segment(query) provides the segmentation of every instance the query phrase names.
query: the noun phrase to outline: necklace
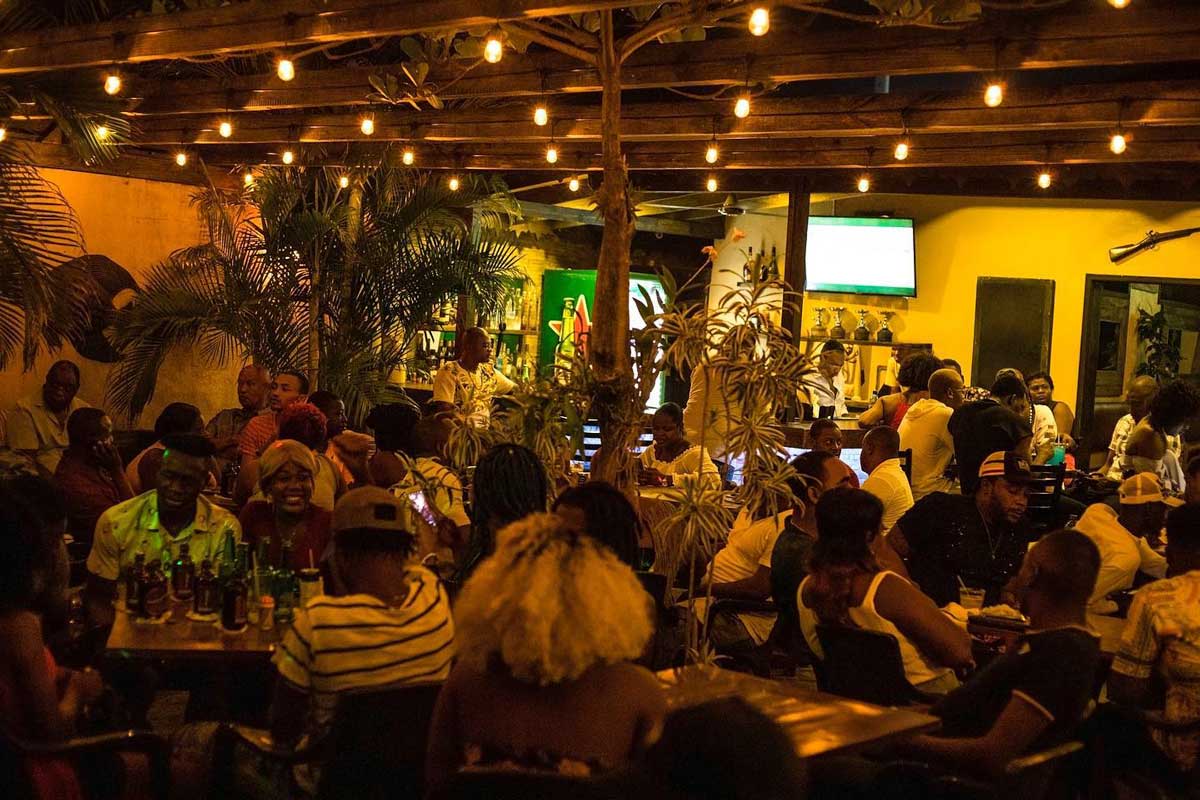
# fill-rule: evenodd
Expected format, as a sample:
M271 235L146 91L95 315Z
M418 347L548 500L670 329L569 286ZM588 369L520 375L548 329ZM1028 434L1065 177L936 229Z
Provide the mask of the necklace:
M990 558L995 559L999 546L1003 543L1006 533L1005 531L1001 531L994 542L990 527L985 516L976 509L985 530L988 542Z

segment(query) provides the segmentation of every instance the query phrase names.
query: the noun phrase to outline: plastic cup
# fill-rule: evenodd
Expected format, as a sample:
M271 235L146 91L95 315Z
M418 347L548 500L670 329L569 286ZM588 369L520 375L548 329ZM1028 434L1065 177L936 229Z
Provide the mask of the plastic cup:
M968 587L960 587L959 593L961 606L968 610L977 610L983 608L986 590Z

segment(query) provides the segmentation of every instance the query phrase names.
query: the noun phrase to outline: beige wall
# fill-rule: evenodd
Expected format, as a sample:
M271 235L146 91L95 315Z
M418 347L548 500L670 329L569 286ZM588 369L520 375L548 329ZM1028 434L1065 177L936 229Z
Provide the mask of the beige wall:
M80 220L88 253L108 256L129 271L139 283L151 266L175 250L204 241L204 234L195 209L189 205L195 186L45 168L42 175L59 186ZM218 370L207 367L191 354L176 354L164 365L153 401L138 421L139 427L150 427L164 405L180 399L198 405L206 419L222 408L236 405L235 366ZM81 397L94 405L103 405L109 366L82 358L68 345L59 355L43 354L32 371L23 374L19 364L0 373L0 407L8 409L18 397L39 390L48 366L57 358L67 358L81 365L82 375Z
M857 194L835 198L814 196L813 213L847 215L884 212L916 219L918 297L909 299L806 293L803 328L809 330L814 305L896 310L891 326L898 341L931 341L938 355L957 358L970 376L974 336L976 278L983 276L1054 279L1055 297L1050 371L1056 382L1056 397L1075 405L1083 318L1084 275L1089 274L1135 275L1149 282L1156 278L1200 278L1200 237L1170 242L1117 266L1108 262L1108 247L1140 240L1150 228L1161 231L1200 225L1200 207L1195 204L1102 201L1070 201L933 196ZM739 269L743 258L736 248L765 243L783 249L786 226L782 217L750 214L728 222L748 233L745 241L723 250L716 266ZM785 204L781 200L773 207L768 202L764 214L778 215ZM848 309L842 321L848 332L857 324ZM879 348L876 359L887 352Z

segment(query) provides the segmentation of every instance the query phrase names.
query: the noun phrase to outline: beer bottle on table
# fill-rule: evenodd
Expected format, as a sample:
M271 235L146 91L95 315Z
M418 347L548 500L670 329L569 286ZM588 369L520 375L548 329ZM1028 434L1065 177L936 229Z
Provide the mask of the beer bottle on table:
M141 602L140 594L144 579L145 568L145 555L142 551L135 555L134 563L127 570L125 575L126 601L126 610L132 614L140 613Z
M151 618L159 618L168 612L170 608L167 579L159 564L153 563L148 569L142 599L142 615Z
M188 543L181 543L179 555L174 562L171 574L171 587L173 595L178 599L185 601L190 600L194 592L195 570L195 565L190 555Z
M247 623L247 588L244 571L238 567L233 572L222 588L221 615L221 624L224 629L234 631L243 629Z
M285 543L282 548L281 555L281 565L273 577L273 594L275 598L275 606L274 613L276 622L282 624L288 624L292 621L297 592L296 577L292 568L291 545Z
M220 605L220 590L217 579L212 568L212 562L208 559L204 559L195 582L193 598L193 610L196 615L210 616L216 613Z

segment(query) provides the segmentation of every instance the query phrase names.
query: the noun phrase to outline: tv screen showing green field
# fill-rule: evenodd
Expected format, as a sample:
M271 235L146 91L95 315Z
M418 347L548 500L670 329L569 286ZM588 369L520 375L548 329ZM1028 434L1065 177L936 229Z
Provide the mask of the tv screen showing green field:
M814 217L809 219L806 253L806 274L805 289L810 291L915 297L915 250L913 221L909 219L880 218Z

